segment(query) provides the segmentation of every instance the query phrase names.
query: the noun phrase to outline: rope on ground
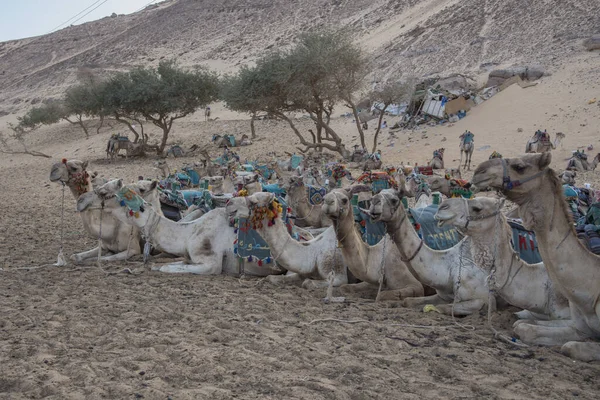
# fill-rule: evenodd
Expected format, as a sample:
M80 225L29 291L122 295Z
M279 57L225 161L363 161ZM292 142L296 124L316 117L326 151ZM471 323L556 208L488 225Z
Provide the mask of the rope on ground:
M65 190L66 186L64 182L61 181L62 185L62 190L61 213L61 219L60 242L60 246L56 264L54 265L61 267L67 264L63 254L64 238L64 208Z
M382 322L377 321L365 320L347 320L332 318L324 318L322 319L316 319L304 324L307 325L311 325L315 323L326 322L334 322L351 324L360 323L367 323L372 324L376 323L383 324L389 326L394 326L410 328L423 329L434 329L438 328L443 329L456 327L453 325L423 325L401 324L386 324Z

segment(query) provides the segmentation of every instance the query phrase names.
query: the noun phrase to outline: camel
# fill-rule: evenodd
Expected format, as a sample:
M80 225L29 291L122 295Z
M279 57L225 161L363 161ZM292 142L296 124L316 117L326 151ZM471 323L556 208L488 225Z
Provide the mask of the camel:
M443 200L435 217L439 225L452 224L462 233L471 237L471 255L476 265L484 269L491 277L492 289L510 304L526 310L516 314L521 318L527 317L531 319L568 319L570 315L568 300L557 291L546 270L543 263L529 264L521 260L511 245L512 230L505 217L501 212L504 200L482 197L469 200L457 198Z
M119 154L120 150L125 150L125 155L126 159L130 156L138 154L142 148L141 143L134 143L128 140L119 140L117 135L110 138L107 144L106 152L107 154L107 158L114 160Z
M577 151L573 153L573 155L568 161L567 167L566 169L571 171L582 172L595 170L596 167L600 161L600 152L595 156L591 163L588 160L587 155L584 154Z
M289 205L295 214L295 225L302 227L306 227L311 226L317 228L331 226L331 222L322 212L322 205L313 205L309 203L308 192L309 188L304 183L302 177L292 176L289 179L289 188L286 187Z
M263 220L256 230L269 246L272 255L277 264L292 273L285 275L271 275L267 278L273 283L288 282L304 278L303 287L327 287L329 275L333 273L333 286L336 287L348 283L347 271L344 265L341 252L336 250L337 242L335 232L332 226L328 227L323 233L311 240L304 242L299 242L291 237L285 224L280 215L272 221ZM245 198L241 197L231 199L229 204L236 204L237 217L251 219L257 209L265 209L271 206L276 196L271 193L260 192Z
M478 166L472 180L473 185L478 189L491 188L501 191L507 198L519 205L519 213L525 227L535 232L540 252L549 275L558 290L567 297L571 311L571 320L534 322L524 321L515 325L515 331L524 342L543 345L562 345L562 352L570 357L585 361L600 360L600 343L582 342L587 338L600 339L600 257L592 253L581 244L576 235L566 201L563 197L563 188L555 172L549 167L552 153L548 152L516 158L488 160Z
M444 148L440 148L440 149L434 151L432 160L430 161L428 165L434 169L444 169L444 162L443 160Z
M576 182L575 183L575 179L577 175L576 171L570 171L566 170L557 176L561 179L562 183L567 185L574 186Z
M333 222L333 226L347 267L356 278L371 284L378 284L381 277L387 290L379 295L379 299L394 300L401 300L406 298L425 295L423 285L415 278L404 262L400 261L400 255L388 236L373 247L363 241L356 227L351 202L352 192L345 189L335 189L324 197L323 211Z
M166 160L159 160L154 163L154 168L160 171L160 177L161 179L165 179L171 175L171 171L169 166Z
M483 269L476 266L468 255L470 251L470 238L464 238L456 245L447 250L441 251L434 250L428 247L415 231L401 202L401 193L391 189L385 189L372 198L370 212L372 218L386 223L386 228L400 254L398 258L402 260L414 271L415 275L422 284L429 286L436 290L436 295L424 297L407 298L403 302L404 307L412 307L433 304L439 312L449 315L462 316L468 315L478 311L488 302L488 290L484 284L487 274ZM495 309L495 302L489 306Z
M439 192L448 198L452 197L459 196L467 198L471 197L470 191L468 190L469 186L468 182L455 179L448 179L447 177L435 176L436 175L427 177L427 181L429 185L431 192Z
M188 273L204 275L217 275L223 272L237 271L237 258L233 252L233 244L236 238L233 228L229 226L229 214L236 210L224 208L217 208L207 213L195 221L182 223L172 221L160 215L129 186L124 186L120 179L111 181L101 188L105 204L105 210L124 223L137 227L157 250L177 256L185 257L186 261L164 265L157 268L160 272L174 273ZM266 266L259 269L265 274L257 273L261 276L276 272L274 268Z
M566 136L561 132L557 132L555 138L554 142L551 142L548 133L537 130L533 137L529 139L526 145L525 153L542 153L549 152L557 147ZM542 135L546 136L547 134L547 139L543 140Z
M459 146L460 150L460 154L459 169L460 169L462 162L464 152L465 156L465 163L464 168L470 169L471 159L474 149L474 135L471 131L466 131L460 135L460 144Z
M462 179L461 172L459 168L449 168L445 170L445 172L446 176L450 177L452 179Z
M141 249L138 231L122 223L100 208L92 207L80 213L86 231L92 238L98 238L100 231L100 221L102 221L101 244L101 261L120 261L141 253ZM68 160L64 159L59 163L55 163L52 167L50 177L51 182L63 183L68 187L77 201L81 195L93 191L91 178L86 169L89 163L76 160ZM96 247L90 250L72 255L70 259L75 263L80 263L90 259L94 259L98 256L99 248Z

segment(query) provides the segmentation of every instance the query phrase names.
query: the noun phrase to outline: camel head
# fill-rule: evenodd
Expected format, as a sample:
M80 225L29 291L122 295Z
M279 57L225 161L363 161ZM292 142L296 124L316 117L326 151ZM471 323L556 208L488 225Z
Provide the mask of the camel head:
M83 174L86 170L88 162L84 162L77 160L71 160L63 159L61 162L55 163L52 166L50 176L50 182L61 182L66 184L70 182L74 177Z
M323 204L322 205L322 212L333 221L340 220L347 216L348 214L353 212L351 202L352 194L350 190L344 189L335 189L325 195Z
M449 180L444 177L432 175L434 176L431 176L427 177L427 179L431 192L438 192L445 193L448 191L449 185Z
M271 226L275 224L275 219L283 215L283 208L280 203L276 201L275 193L259 192L247 197L246 196L249 212L249 218L253 229L263 228L266 221L266 226ZM243 216L243 212L238 211L238 216Z
M228 200L226 207L227 214L228 214L230 219L232 220L236 218L250 218L250 210L247 198L251 196L243 197L234 197Z
M394 217L395 213L402 204L401 203L402 193L393 189L384 189L374 196L371 201L371 205L369 211L372 219L376 221L390 222Z
M512 158L494 159L483 162L478 166L472 179L472 190L476 191L490 188L502 191L509 199L515 199L523 196L528 193L540 188L542 175L548 170L551 160L551 153L530 154L517 158Z
M561 178L562 183L567 185L574 186L575 185L576 171L568 171L568 170L563 172L557 177Z
M488 232L496 226L497 220L495 217L500 213L504 203L504 199L498 199L487 197L480 197L469 200L460 198L452 198L444 200L440 205L435 217L440 227L450 223L463 232L469 235Z

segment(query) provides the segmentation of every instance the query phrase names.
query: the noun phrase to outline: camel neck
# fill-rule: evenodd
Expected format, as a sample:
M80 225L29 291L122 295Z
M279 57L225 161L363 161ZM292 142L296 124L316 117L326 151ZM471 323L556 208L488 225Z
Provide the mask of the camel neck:
M538 189L520 197L515 196L514 200L519 206L519 212L527 228L535 232L540 252L546 268L552 281L556 283L567 297L574 296L578 293L590 293L596 290L595 286L600 278L600 258L585 248L578 240L568 213L562 191L562 186L551 179L558 179L549 175L554 173L551 169L541 177L542 181ZM587 277L588 279L574 279L574 277Z
M349 204L350 209L346 212L344 216L340 218L332 220L335 230L337 238L339 242L343 248L358 248L358 246L365 244L360 237L358 232L355 226L354 216L350 205Z
M448 265L447 255L454 249L460 252L460 245L455 246L451 249L444 251L434 251L425 245L414 229L403 206L401 204L396 210L391 221L386 223L386 228L388 233L392 238L401 254L406 263L417 276L420 281L425 284L437 288L445 288L451 290L453 283L447 279L449 276L448 271L451 266Z

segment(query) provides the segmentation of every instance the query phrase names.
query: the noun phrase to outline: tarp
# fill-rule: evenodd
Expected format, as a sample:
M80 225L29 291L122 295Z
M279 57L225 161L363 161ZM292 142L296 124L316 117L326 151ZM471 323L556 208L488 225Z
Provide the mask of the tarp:
M447 101L446 97L440 94L436 94L429 90L428 89L423 105L422 112L424 113L441 119L444 118L445 112L445 105Z
M384 111L389 115L398 116L405 113L407 109L408 105L406 102L401 104L392 104L388 105ZM371 113L375 112L379 113L385 105L379 102L375 102L371 107Z

